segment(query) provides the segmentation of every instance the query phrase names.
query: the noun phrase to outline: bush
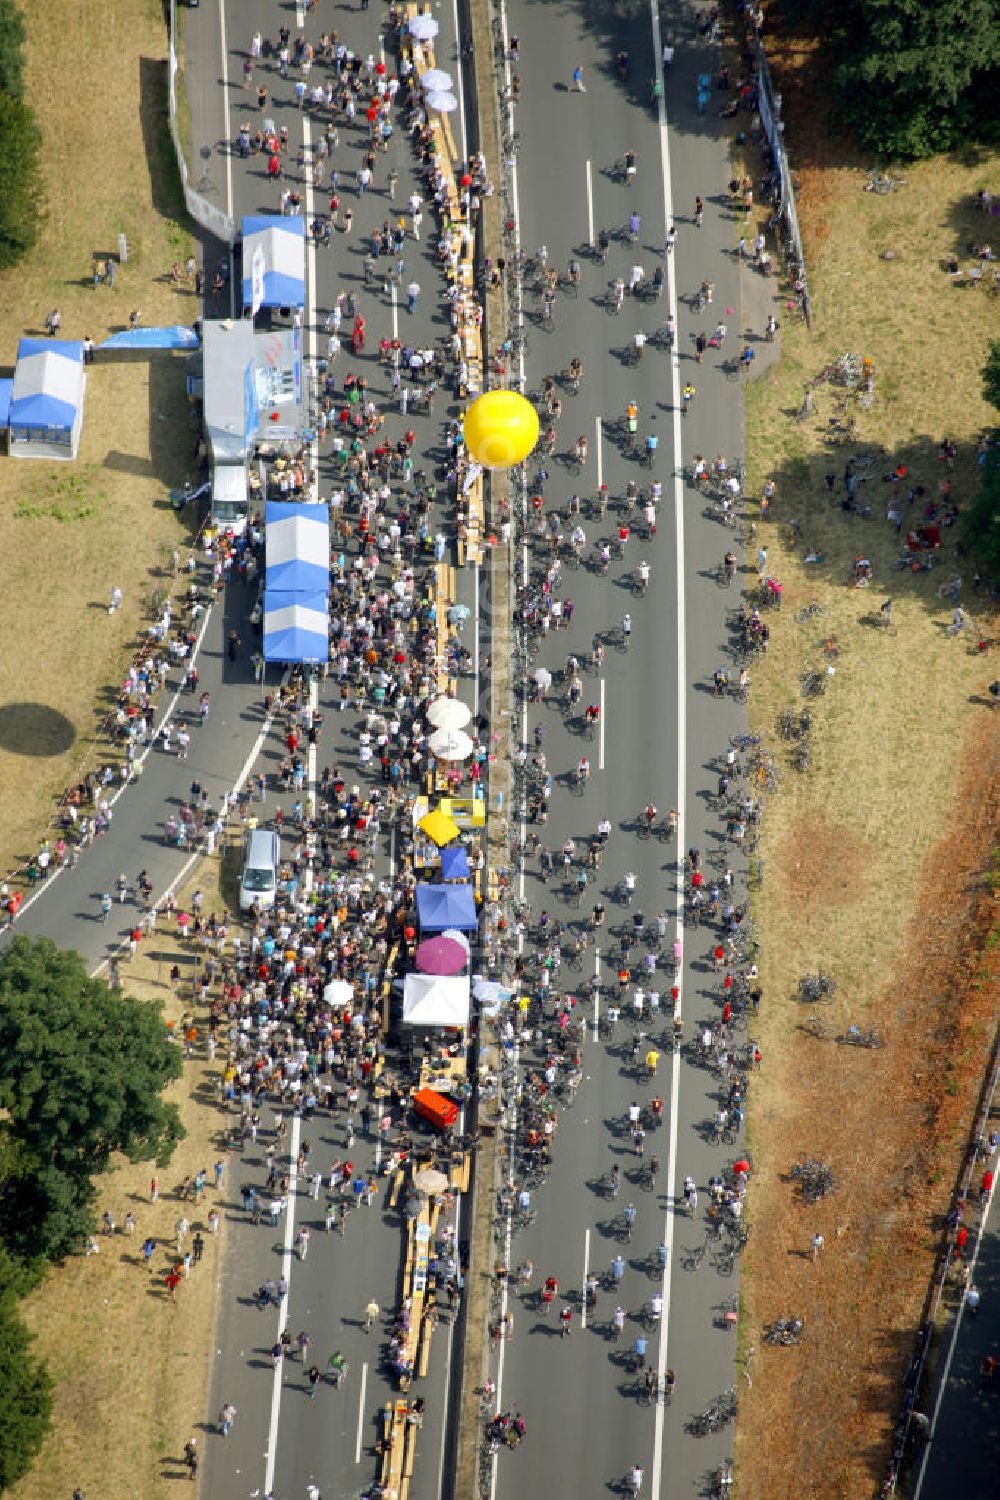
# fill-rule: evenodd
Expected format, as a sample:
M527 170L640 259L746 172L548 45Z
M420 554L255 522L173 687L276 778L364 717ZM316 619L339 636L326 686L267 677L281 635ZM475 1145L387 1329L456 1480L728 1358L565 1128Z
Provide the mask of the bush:
M44 218L44 198L39 161L41 136L32 111L18 98L0 92L0 269L16 265L35 247Z
M18 99L23 98L23 75L24 69L23 48L26 37L25 25L21 13L13 0L0 0L0 92Z

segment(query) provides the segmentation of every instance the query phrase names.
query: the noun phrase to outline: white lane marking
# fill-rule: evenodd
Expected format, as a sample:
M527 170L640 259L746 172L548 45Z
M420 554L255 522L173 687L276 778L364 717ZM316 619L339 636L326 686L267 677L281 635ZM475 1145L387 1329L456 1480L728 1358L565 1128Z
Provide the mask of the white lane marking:
M600 1014L600 993L599 988L595 986L594 995L593 1038L596 1043L599 1038ZM601 950L597 946L594 951L594 977L600 979Z
M228 59L228 47L225 20L225 8L226 0L219 0L220 35L221 39L223 121L223 136L228 144L230 138ZM228 218L232 221L233 209L232 166L232 153L228 148L225 152L225 164L227 199L226 210ZM235 316L234 260L233 246L229 244L227 248L229 272L228 280L230 308L229 312L231 318Z
M598 761L598 770L605 770L605 680L602 676L600 680L599 709L600 713L598 727L599 738Z
M304 28L305 22L305 15L304 0L296 0L296 24L299 29Z
M590 1231L589 1227L585 1230L584 1247L584 1256L582 1290L581 1328L586 1330L587 1304L587 1282L589 1273Z
M457 0L453 0L453 21L455 32L456 60L455 69L457 84L458 109L457 113L461 129L462 161L466 162L468 158L464 97L462 60L461 53L461 35L459 27L458 5Z
M292 1265L292 1251L297 1181L297 1167L302 1118L296 1114L292 1119L289 1148L289 1188L285 1222L281 1274L286 1283L287 1290L279 1308L277 1340L287 1326ZM264 1493L269 1495L273 1491L283 1379L282 1360L274 1372L264 1480Z
M362 1453L364 1421L364 1410L368 1369L368 1365L366 1361L362 1366L359 1396L358 1417L356 1441L355 1456L354 1460L356 1464L360 1463Z
M673 419L675 552L677 616L676 637L676 664L677 686L676 725L677 796L674 804L678 811L677 849L685 849L686 759L686 671L684 535L679 364L676 343L670 357L671 406ZM675 1222L680 1071L680 1052L672 1052L670 1087L670 1129L667 1168L667 1209L664 1234L666 1253L662 1281L663 1307L657 1357L657 1376L661 1388L667 1367L669 1330L671 1269ZM650 0L656 82L659 86L658 117L664 211L664 236L673 220L671 180L658 0ZM664 1446L664 1403L658 1400L655 1417L651 1491L654 1496L660 1493ZM684 898L682 864L678 858L675 882L674 924L676 941L683 942ZM677 323L676 278L668 278L669 312ZM681 1017L683 990L683 966L676 977L679 993L674 1019Z
M591 159L586 160L586 186L588 221L588 244L592 249L595 243L592 179L592 168Z
M595 447L597 462L597 485L599 492L603 482L603 464L602 441L603 430L601 417L598 415L595 419L595 424L596 438Z

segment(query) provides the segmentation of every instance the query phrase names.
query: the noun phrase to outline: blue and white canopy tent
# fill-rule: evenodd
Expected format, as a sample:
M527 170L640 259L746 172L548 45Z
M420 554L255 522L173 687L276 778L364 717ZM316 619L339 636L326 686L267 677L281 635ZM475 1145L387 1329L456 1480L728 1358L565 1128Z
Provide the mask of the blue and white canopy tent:
M326 504L299 504L278 501L268 503L265 508L265 534L266 588L289 593L326 593L329 586L329 510Z
M270 662L311 664L329 660L328 619L328 602L325 593L290 593L279 590L266 589L264 597L264 659Z
M82 341L22 338L19 343L11 397L9 421L9 450L12 456L45 458L74 459L77 455L82 426L85 379Z
M302 215L288 216L245 216L242 222L243 247L242 252L242 293L244 310L255 309L255 305L267 308L303 308L305 303L305 223ZM254 292L254 258L259 251L262 259L262 276L257 299Z
M442 932L449 928L454 928L461 932L475 932L479 926L473 890L469 885L449 885L419 882L415 888L415 895L418 923L421 933Z

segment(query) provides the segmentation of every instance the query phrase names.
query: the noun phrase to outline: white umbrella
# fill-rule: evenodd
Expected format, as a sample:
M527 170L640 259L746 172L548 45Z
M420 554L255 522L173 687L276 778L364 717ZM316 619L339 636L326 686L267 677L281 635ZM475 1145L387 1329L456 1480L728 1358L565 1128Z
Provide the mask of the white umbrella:
M445 729L463 729L472 717L471 710L463 703L453 698L443 697L434 701L429 708L426 716L428 721L434 728Z
M413 1184L417 1191L429 1196L445 1192L450 1187L450 1181L446 1174L431 1166L427 1166L420 1169L414 1176Z
M447 90L451 90L453 86L453 80L450 74L441 69L433 68L424 73L421 82L425 90L433 92Z
M473 753L474 743L470 736L462 730L438 729L428 737L428 747L434 756L442 760L453 761L465 760Z
M427 94L427 104L431 109L441 113L451 112L457 109L458 101L455 95L448 91L435 91Z
M422 13L411 18L408 24L408 30L413 37L421 41L430 40L438 34L439 24L430 14Z
M324 999L326 1003L334 1005L344 1003L353 998L354 988L352 984L342 980L333 980L324 987Z

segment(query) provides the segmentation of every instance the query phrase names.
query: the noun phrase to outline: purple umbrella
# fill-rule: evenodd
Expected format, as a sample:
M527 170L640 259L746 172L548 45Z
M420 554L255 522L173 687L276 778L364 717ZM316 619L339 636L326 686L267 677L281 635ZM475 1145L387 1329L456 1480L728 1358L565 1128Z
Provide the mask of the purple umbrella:
M466 967L467 955L461 944L452 939L436 936L424 940L418 946L415 953L415 962L418 969L425 973L441 976L458 974Z

